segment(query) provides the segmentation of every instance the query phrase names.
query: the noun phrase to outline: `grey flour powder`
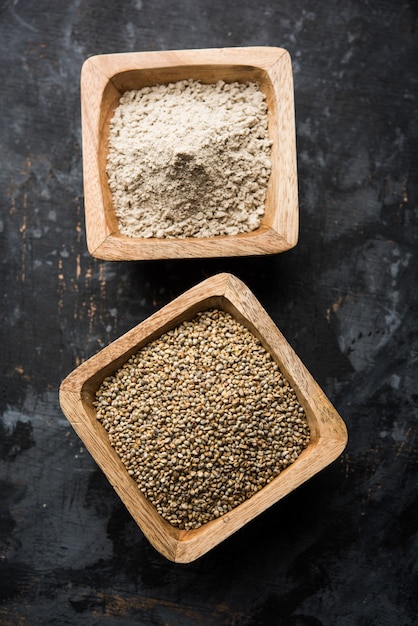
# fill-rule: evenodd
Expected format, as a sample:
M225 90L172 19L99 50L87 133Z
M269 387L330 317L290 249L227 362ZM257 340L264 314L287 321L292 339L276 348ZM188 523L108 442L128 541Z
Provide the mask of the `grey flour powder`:
M203 84L194 80L186 80L166 85L159 85L125 92L122 96L110 124L107 173L121 233L133 237L151 238L192 237L209 237L219 235L233 235L254 230L259 227L264 212L266 189L271 170L271 142L268 137L267 108L264 95L255 83L229 83Z

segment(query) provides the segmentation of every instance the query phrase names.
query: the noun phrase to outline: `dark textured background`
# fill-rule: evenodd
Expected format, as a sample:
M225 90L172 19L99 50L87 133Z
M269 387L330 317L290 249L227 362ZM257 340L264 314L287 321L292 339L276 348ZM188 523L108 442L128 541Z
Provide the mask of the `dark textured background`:
M0 11L0 199L1 285L0 466L0 625L137 624L148 626L409 626L418 623L418 492L418 409L417 259L418 3L389 0L366 1L171 0L2 0ZM166 561L149 545L59 410L58 384L75 366L187 288L218 271L232 271L251 288L333 402L348 426L350 441L342 456L324 471L204 557L186 566ZM269 258L128 263L94 261L86 251L83 206L79 79L83 59L96 53L251 45L283 46L291 53L294 69L300 200L300 240L295 250Z

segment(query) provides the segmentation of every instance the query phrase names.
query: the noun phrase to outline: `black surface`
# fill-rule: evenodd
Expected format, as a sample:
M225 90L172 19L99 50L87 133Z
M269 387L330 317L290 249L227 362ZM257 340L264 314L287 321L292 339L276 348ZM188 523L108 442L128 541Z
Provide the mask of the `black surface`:
M1 247L0 542L0 621L1 625L126 624L185 626L407 626L418 623L417 360L417 179L418 15L416 2L377 1L247 0L132 1L74 0L5 1L0 8ZM187 288L218 271L231 271L249 285L347 422L350 441L339 460L204 557L189 565L176 565L164 559L149 545L59 410L58 384L75 366ZM283 46L291 53L294 68L300 199L300 241L293 251L269 258L178 262L111 263L93 260L86 251L83 206L79 85L80 66L89 55L108 52L252 45Z

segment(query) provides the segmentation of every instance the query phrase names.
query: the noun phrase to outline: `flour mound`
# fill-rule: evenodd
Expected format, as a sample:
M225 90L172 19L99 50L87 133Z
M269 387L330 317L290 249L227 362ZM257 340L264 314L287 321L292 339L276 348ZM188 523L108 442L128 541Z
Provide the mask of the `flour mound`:
M124 92L110 124L107 174L121 233L132 237L150 238L209 237L220 235L233 235L254 230L259 227L264 211L267 184L271 171L271 142L268 137L267 108L264 95L255 83L226 83L222 81L207 85L191 79L165 85L160 85Z

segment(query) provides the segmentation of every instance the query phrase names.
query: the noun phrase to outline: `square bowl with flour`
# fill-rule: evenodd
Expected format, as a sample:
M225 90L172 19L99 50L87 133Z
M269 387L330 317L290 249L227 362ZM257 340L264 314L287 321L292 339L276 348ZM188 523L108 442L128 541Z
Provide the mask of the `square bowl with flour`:
M296 245L298 237L298 211L295 121L291 59L286 49L272 47L234 48L160 51L96 55L86 60L82 68L81 85L84 195L87 243L91 256L105 260L145 260L266 255L284 252Z

